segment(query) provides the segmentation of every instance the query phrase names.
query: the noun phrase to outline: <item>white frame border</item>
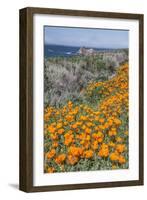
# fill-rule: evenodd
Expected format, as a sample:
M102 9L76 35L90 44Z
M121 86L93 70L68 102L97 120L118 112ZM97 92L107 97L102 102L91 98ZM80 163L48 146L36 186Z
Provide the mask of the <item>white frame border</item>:
M34 72L33 77L33 109L34 113L33 126L34 127L33 138L33 186L57 185L68 184L91 183L97 182L98 183L103 182L124 181L135 180L139 180L139 103L138 99L139 95L139 21L137 20L100 18L98 17L85 17L67 16L43 14L35 14L33 17L33 67ZM43 68L44 70L43 62L44 58L43 51L43 25L54 26L75 27L79 27L96 28L123 29L129 30L129 97L129 117L132 120L129 120L129 169L121 170L113 170L83 172L55 173L53 174L44 174L43 171L43 108Z

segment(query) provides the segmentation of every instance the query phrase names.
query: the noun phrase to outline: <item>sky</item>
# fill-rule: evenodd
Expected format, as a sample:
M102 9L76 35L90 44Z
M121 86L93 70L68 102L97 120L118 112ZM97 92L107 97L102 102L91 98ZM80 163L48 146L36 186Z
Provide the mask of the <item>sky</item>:
M129 31L125 30L119 30L101 29L81 28L73 28L57 27L45 26L44 29L44 38L45 44L50 44L61 45L70 46L85 47L104 48L128 48L129 42Z

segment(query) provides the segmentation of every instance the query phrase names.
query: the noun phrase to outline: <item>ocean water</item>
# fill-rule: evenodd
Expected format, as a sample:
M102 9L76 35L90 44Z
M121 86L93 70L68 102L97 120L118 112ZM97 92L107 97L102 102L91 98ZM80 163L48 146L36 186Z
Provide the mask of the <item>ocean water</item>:
M65 46L57 45L45 45L44 48L44 54L45 58L48 57L64 56L71 56L76 55L80 47Z
M50 57L62 56L66 57L71 56L78 55L78 50L81 48L79 47L68 46L54 45L44 45L44 56L45 58ZM108 50L109 49L97 48L92 48L98 51Z

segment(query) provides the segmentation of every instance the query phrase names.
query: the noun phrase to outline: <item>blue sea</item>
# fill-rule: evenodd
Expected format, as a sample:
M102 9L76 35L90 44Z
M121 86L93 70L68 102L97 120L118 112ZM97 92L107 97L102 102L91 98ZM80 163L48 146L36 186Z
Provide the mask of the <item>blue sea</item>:
M62 56L66 57L78 55L78 49L79 51L80 47L67 46L57 45L44 45L44 56L45 58L50 57ZM97 48L92 48L98 51L106 51L111 49Z

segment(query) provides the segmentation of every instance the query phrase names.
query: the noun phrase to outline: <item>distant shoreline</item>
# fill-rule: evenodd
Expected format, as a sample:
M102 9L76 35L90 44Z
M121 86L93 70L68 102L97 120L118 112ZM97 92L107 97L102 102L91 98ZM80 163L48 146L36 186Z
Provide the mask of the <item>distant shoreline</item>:
M80 53L80 50L83 49L85 53L86 56L86 51L88 55L96 53L100 52L98 53L110 52L114 52L124 50L128 50L128 48L101 48L89 47L81 46L83 47L76 46L78 47L73 46L61 45L53 45L48 44L44 45L44 57L46 58L50 57L63 56L67 57L72 56L81 55L84 53ZM90 53L91 52L93 53Z

